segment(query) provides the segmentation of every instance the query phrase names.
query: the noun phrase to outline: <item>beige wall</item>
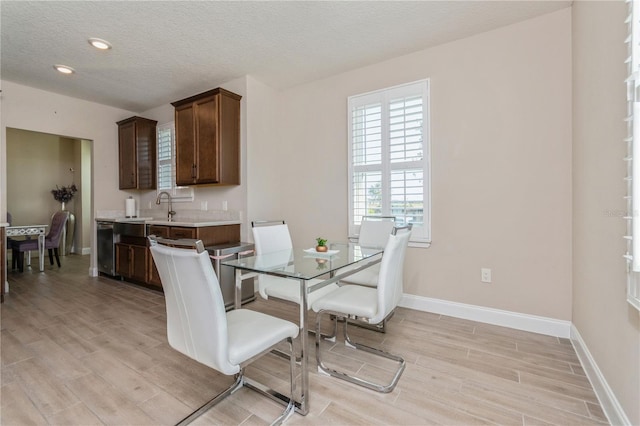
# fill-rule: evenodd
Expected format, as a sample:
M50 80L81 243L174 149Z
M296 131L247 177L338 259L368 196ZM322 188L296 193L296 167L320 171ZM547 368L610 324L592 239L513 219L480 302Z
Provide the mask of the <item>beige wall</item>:
M7 191L6 172L7 168L6 137L7 128L23 129L92 141L92 158L93 168L92 172L93 192L91 211L110 209L116 203L121 204L119 200L126 198L124 193L118 190L117 143L117 128L115 122L135 114L131 112L44 91L2 80L2 96L0 102L1 111L0 122L0 192L0 214L6 213ZM95 241L92 245L91 266L93 272L96 268L95 249ZM95 236L95 230L90 233Z
M431 78L433 245L427 249L413 248L409 250L405 275L405 292L414 295L566 320L571 320L571 46L570 8L535 19L283 91L281 124L283 145L279 167L273 167L275 173L282 173L282 185L273 190L283 194L283 211L292 228L296 245L311 245L317 235L324 235L333 240L344 240L347 235L347 96L426 78ZM480 267L493 268L493 284L481 284Z
M50 192L57 186L67 186L71 184L73 177L68 168L79 168L74 159L75 140L54 135L9 128L7 132L7 157L11 160L7 162L6 176L8 185L7 190L7 201L8 211L13 215L13 225L24 225L38 223L49 224L53 213L60 209L60 203L55 200ZM75 197L67 206L67 210L74 212L77 201Z
M7 187L7 209L13 216L13 224L20 225L41 223L48 224L53 213L61 208L60 203L55 201L50 191L57 186L68 186L72 183L76 184L79 190L65 208L75 215L73 253L82 253L84 247L88 253L90 243L91 219L84 216L83 212L91 213L88 207L83 208L83 204L90 201L90 142L43 133L18 129L8 128L6 153L8 158L6 171ZM83 161L81 150L88 144L88 156ZM89 174L86 178L82 172L85 166Z
M273 125L278 122L279 104L279 93L268 86L251 77L248 77L248 90L250 94L247 107L247 127L249 144L247 155L247 169L249 186L247 202L247 221L284 219L287 215L282 211L282 199L292 196L286 192L277 190L284 185L283 179L284 173L274 164L279 164L282 156L282 149L278 149L280 142L280 131L287 132L288 125Z
M628 53L624 41L628 33L624 21L628 12L625 2L580 2L573 5L573 129L574 135L573 158L573 322L632 424L640 424L640 314L626 302L626 265L622 256L627 247L622 237L626 231L625 222L618 213L626 211L624 176L627 172L622 160L626 153L626 147L622 140L626 137L626 88L624 82L627 72L624 61Z

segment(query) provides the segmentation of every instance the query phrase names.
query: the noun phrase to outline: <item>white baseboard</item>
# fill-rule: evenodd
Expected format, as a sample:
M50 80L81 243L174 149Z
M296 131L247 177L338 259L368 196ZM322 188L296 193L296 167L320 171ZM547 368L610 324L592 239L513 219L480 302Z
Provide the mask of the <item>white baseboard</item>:
M571 334L571 322L567 321L484 307L412 295L404 294L399 305L403 307L486 323L526 331L565 338L569 338Z
M576 327L572 323L571 330L571 341L575 351L600 403L601 406L611 425L632 425L625 413L592 356Z

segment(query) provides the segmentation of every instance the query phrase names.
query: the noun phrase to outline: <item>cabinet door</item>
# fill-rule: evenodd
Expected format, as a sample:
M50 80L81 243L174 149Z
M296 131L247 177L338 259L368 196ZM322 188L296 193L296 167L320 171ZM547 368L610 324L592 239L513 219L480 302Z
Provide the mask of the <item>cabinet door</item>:
M130 246L131 260L131 278L137 281L147 283L147 256L148 250L146 246L135 246Z
M131 275L131 267L129 246L128 244L116 243L115 247L116 257L116 267L115 269L117 274L128 279Z
M136 141L137 175L137 189L156 189L156 177L157 173L156 166L156 151L157 147L156 140L156 122L140 118L136 122L136 133L135 137Z
M188 104L175 108L176 156L176 184L179 186L185 186L195 184L195 142L194 109L193 104Z
M119 125L119 189L135 189L137 186L137 172L136 168L137 160L137 154L135 138L136 136L135 122L130 122Z
M156 265L150 252L148 254L148 284L156 286L162 288L162 285Z
M218 135L218 105L220 95L216 95L194 102L196 137L196 160L195 165L196 183L200 184L215 183L219 183L220 159L220 143Z

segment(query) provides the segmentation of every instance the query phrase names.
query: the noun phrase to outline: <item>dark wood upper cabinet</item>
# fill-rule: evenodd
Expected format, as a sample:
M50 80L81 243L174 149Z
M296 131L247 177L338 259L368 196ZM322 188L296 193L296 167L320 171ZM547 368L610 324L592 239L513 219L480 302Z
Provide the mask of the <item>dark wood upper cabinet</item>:
M157 172L156 163L156 133L157 121L139 117L130 117L130 118L117 122L118 127L119 151L119 189L156 189L156 176Z
M241 96L221 88L218 88L172 103L175 108L176 154L176 185L185 186L205 184L240 185L240 104Z

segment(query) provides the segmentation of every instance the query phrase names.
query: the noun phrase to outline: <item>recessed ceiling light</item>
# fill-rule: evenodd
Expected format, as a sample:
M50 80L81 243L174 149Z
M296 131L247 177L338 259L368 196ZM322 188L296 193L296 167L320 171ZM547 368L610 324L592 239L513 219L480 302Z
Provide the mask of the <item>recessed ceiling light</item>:
M108 50L112 48L111 44L107 41L102 39L96 38L89 38L88 40L89 44L90 44L94 47L101 50Z
M67 74L67 75L75 73L75 70L72 68L68 66L64 65L54 65L53 68L59 72L63 74Z

